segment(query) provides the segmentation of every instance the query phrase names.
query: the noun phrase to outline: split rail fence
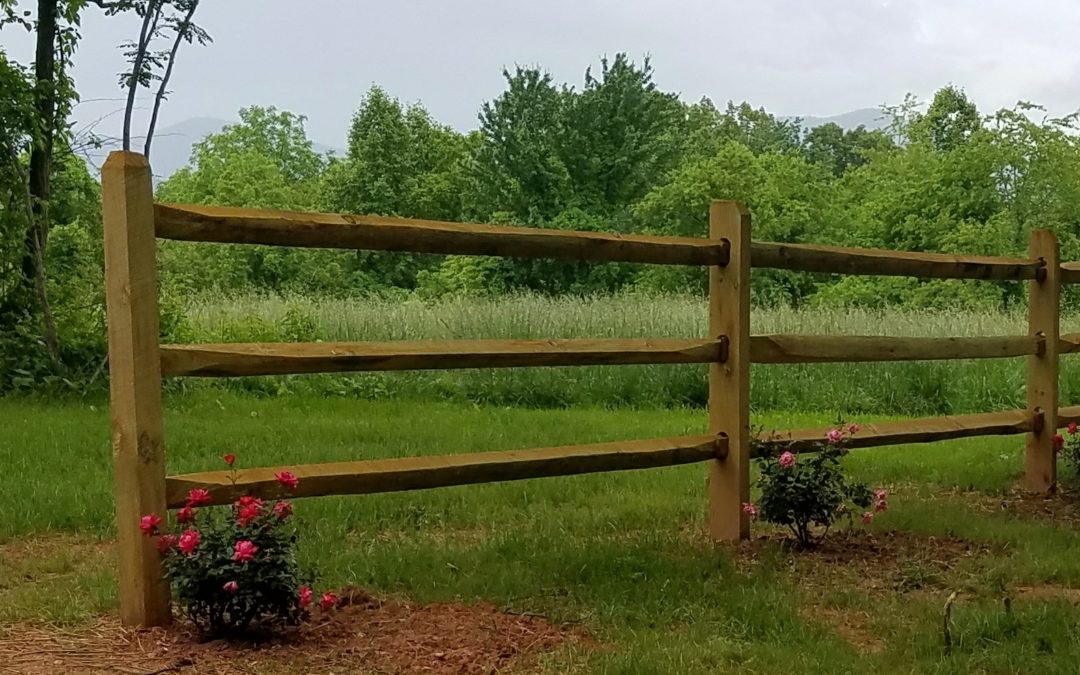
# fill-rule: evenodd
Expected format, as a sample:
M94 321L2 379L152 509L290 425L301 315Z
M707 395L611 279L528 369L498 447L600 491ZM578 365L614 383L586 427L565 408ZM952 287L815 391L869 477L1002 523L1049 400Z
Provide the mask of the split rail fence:
M749 522L740 505L749 500L751 447L749 409L750 363L802 363L1027 357L1028 368L1026 409L865 425L850 445L860 448L990 435L1027 434L1025 477L1030 489L1048 492L1056 481L1053 436L1058 426L1080 419L1080 406L1058 408L1058 354L1080 351L1080 335L1058 335L1059 293L1061 283L1080 283L1080 263L1060 265L1056 238L1050 230L1032 231L1028 258L968 256L751 242L750 215L737 202L719 201L711 205L709 238L625 235L451 223L368 216L297 213L154 203L148 161L135 153L113 152L102 171L112 421L119 539L121 619L128 625L157 625L170 621L169 595L154 544L139 535L139 516L182 506L189 488L206 488L215 504L224 504L247 492L268 498L280 496L275 467L238 470L234 483L226 471L166 475L161 392L162 376L224 377L329 372L467 368L699 363L709 365L708 433L703 435L512 451L288 466L301 479L295 497L372 493L707 462L709 468L707 529L716 540L736 540L749 535ZM155 244L157 238L186 241L704 266L709 268L709 322L707 339L486 340L276 344L160 344ZM1029 331L1025 336L935 338L750 334L750 266L824 273L1025 281L1029 284ZM824 437L825 429L792 430L782 442L813 443Z

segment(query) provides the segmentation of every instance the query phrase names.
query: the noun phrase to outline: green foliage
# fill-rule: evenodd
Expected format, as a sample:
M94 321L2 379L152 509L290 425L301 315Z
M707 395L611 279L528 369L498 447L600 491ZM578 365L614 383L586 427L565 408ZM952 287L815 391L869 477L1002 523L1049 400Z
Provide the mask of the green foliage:
M163 558L163 566L181 610L206 637L234 636L247 630L254 624L262 629L297 623L306 616L312 592L301 573L297 555L298 531L294 524L292 503L279 499L271 504L253 496L244 496L228 507L201 508L211 497L205 489L191 489L185 507L175 513L176 534L160 532L160 518L155 514L143 516L141 527L144 534L153 538ZM296 489L297 479L290 471L278 472L281 493ZM226 455L231 472L236 455Z
M849 433L854 433L858 429L853 425L849 430L833 429L828 440L819 441L808 452L800 453L778 447L770 454L760 456L757 461L759 471L757 485L761 492L759 505L746 504L743 509L753 515L758 515L767 522L787 527L803 547L815 546L826 535L833 524L842 518L851 519L853 507L863 510L869 508L874 496L865 484L852 480L846 476L840 461L847 453L846 445ZM877 509L882 510L886 508L884 492L879 492Z

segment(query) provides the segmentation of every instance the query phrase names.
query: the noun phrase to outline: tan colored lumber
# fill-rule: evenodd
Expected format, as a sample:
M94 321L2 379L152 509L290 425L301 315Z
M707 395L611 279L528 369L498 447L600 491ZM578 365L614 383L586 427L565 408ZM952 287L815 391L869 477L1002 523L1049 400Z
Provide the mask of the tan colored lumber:
M476 368L692 363L706 363L723 360L725 349L725 340L653 339L601 339L597 340L481 340L309 343L268 343L167 345L161 347L163 374L173 376L243 376L304 373Z
M1059 429L1063 428L1070 423L1076 423L1080 424L1080 405L1072 405L1074 406L1059 407L1057 418L1057 424Z
M750 341L751 362L772 364L801 363L929 360L975 359L1012 357L1036 354L1042 347L1042 340L1035 336L980 337L930 337L834 336L776 334L751 336Z
M153 204L150 167L143 155L127 152L111 152L102 169L102 210L104 234L110 380L110 401L118 531L120 617L125 626L160 626L170 621L169 589L163 578L159 555L152 541L140 533L140 517L149 513L165 516L165 484L157 290Z
M1064 354L1080 352L1080 333L1061 334L1058 341L1059 347L1059 355Z
M928 418L878 423L862 423L858 432L851 437L848 447L862 448L930 442L980 436L1022 434L1040 426L1041 420L1031 415L1024 409L998 412ZM799 450L806 450L825 440L829 428L812 428L770 433L755 442L754 456L759 456L763 453L789 447Z
M1038 492L1047 492L1053 489L1056 482L1056 452L1054 437L1057 427L1058 398L1059 324L1060 300L1060 265L1057 239L1052 229L1031 230L1029 242L1029 255L1045 262L1045 274L1029 283L1029 334L1043 336L1046 347L1041 353L1029 357L1027 373L1027 408L1030 414L1043 413L1044 427L1028 433L1025 460L1025 481L1028 488Z
M190 489L198 487L209 489L213 504L226 504L247 493L264 498L309 497L328 495L360 494L425 489L470 484L611 471L661 467L709 460L727 453L727 439L722 436L693 436L497 452L374 460L239 470L234 477L227 470L167 477L168 505L173 508L182 506ZM297 489L291 492L278 483L275 476L282 469L292 471L300 480Z
M1039 261L1019 258L952 255L948 254L898 251L765 242L753 242L752 247L752 263L754 267L787 269L812 272L863 275L908 276L923 278L950 278L996 280L1019 280L1035 278L1042 265Z
M1067 284L1080 283L1080 262L1068 262L1060 264L1060 283Z
M709 272L709 337L727 336L727 359L723 362L709 365L709 431L713 434L724 434L728 437L729 451L725 458L710 462L709 479L708 527L711 538L718 541L736 541L749 537L749 517L742 509L742 504L750 501L749 465L750 433L749 405L751 344L749 335L750 315L750 214L742 204L731 201L712 202L710 213L710 238L728 241L729 257L727 266L711 266Z
M724 264L728 258L724 245L704 239L636 235L470 224L373 216L290 212L191 205L156 204L156 233L161 238L190 241L432 253L692 265Z

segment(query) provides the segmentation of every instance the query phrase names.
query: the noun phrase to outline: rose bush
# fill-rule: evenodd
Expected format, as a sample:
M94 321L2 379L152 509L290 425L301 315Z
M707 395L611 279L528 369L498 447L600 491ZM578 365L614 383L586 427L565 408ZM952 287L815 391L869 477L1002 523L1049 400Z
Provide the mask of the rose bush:
M1066 429L1067 435L1065 436L1059 433L1054 436L1054 442L1055 448L1065 462L1071 469L1073 473L1073 477L1080 477L1080 435L1078 435L1078 428L1077 423L1073 422L1068 424Z
M203 508L213 500L208 490L196 488L189 492L186 505L174 514L179 534L162 531L163 520L158 514L148 514L141 519L140 528L145 535L155 538L174 597L182 612L208 637L224 637L238 634L255 627L270 628L297 624L308 615L312 601L311 580L301 573L296 554L298 533L292 519L292 503L283 499L268 503L255 496L245 495L229 506ZM296 491L300 480L291 472L283 471L275 476L284 491ZM337 596L328 592L321 597L320 606L325 612L338 604ZM224 456L225 463L232 468L236 460L232 454Z
M858 432L858 425L852 424L845 428L841 425L830 430L824 439L803 452L797 452L792 444L787 447L774 443L757 443L759 472L757 485L761 492L760 502L743 504L743 511L752 519L760 517L764 521L788 527L802 546L809 547L816 545L838 519L861 512L864 524L872 522L876 513L888 509L887 492L882 489L873 492L864 484L852 480L845 475L840 461L848 452L847 445L850 437Z

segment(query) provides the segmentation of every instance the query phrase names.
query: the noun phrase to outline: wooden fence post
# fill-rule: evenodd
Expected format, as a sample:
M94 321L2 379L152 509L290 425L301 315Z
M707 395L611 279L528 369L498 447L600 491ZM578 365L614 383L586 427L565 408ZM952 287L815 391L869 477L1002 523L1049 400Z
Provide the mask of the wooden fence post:
M709 267L709 338L727 337L727 361L709 365L709 431L714 434L725 433L729 437L727 458L710 462L708 527L711 538L720 541L736 541L749 537L749 518L742 510L742 504L749 501L749 460L750 426L749 418L750 328L750 215L742 204L732 201L714 201L710 210L710 238L727 240L730 248L729 262L725 267L715 266Z
M1029 283L1029 333L1043 337L1044 349L1028 358L1027 385L1027 408L1029 413L1042 412L1043 425L1027 435L1025 466L1026 485L1029 489L1040 492L1049 492L1054 488L1056 481L1056 450L1053 440L1058 428L1057 420L1059 399L1058 392L1060 269L1058 245L1054 231L1038 228L1030 233L1029 246L1029 257L1045 261L1044 272Z
M121 621L124 625L155 626L167 624L170 619L169 590L154 542L140 533L140 518L146 514L166 515L156 253L150 165L144 156L129 152L111 152L102 169L102 186L110 378L110 393L119 554L119 593Z

